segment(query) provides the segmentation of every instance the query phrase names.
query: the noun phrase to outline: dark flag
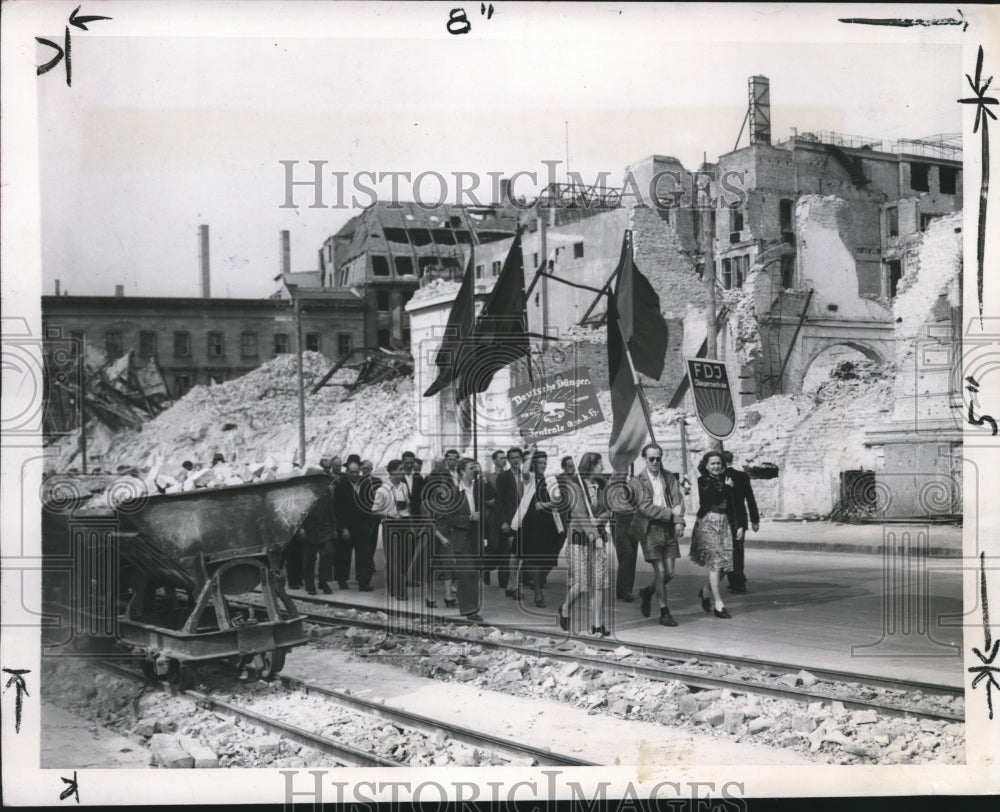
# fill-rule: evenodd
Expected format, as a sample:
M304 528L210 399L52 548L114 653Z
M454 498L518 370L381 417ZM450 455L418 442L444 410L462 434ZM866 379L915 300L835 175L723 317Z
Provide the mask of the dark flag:
M610 441L609 458L615 472L625 472L639 455L649 431L639 393L630 365L614 294L608 297L607 316L607 340L612 413L612 429Z
M496 283L487 300L473 329L467 352L462 353L455 398L460 401L467 397L487 390L496 372L522 357L530 357L530 346L527 328L526 296L520 232L514 239Z
M437 377L424 393L424 397L433 396L456 379L459 362L459 356L466 346L472 331L475 316L474 303L474 247L472 248L461 286L453 302L442 343L435 358L435 363L438 368Z
M622 333L625 337L635 370L659 381L663 371L668 338L668 329L660 308L660 299L649 280L635 267L633 256L632 231L625 231L615 292ZM609 318L608 327L610 337L611 327Z

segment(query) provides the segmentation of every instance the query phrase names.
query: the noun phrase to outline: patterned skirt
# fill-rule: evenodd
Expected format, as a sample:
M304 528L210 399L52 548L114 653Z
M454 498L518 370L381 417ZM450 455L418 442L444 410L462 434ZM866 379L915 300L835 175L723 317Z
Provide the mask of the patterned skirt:
M603 589L607 587L607 567L606 544L596 545L570 543L566 545L566 552L568 567L568 581L571 586L576 585L584 592Z
M695 564L711 569L731 570L733 565L733 549L732 534L727 516L723 514L711 512L696 520L693 530L689 557Z

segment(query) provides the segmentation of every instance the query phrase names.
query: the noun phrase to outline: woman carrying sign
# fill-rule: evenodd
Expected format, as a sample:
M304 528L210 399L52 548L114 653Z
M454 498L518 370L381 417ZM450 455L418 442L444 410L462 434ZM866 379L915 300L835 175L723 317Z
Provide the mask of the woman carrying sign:
M569 502L569 544L567 548L569 571L569 586L565 603L558 608L558 623L563 630L569 630L570 614L573 603L584 594L591 593L592 633L607 637L609 633L602 622L604 590L607 586L607 568L606 547L608 540L606 525L612 514L605 501L605 482L601 454L589 452L581 456L576 476L564 482L568 493L563 495Z

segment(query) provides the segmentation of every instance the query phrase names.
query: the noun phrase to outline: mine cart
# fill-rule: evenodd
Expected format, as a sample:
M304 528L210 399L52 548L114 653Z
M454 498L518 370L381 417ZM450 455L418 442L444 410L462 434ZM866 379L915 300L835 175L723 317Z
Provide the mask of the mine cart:
M84 617L89 630L112 631L106 621L92 616L95 610L114 605L113 637L143 657L143 669L150 678L166 677L181 687L191 684L195 664L213 661L229 662L243 673L255 672L260 678L271 679L283 668L286 650L307 641L302 620L280 581L281 555L309 513L326 493L330 482L325 475L313 475L220 488L158 495L136 494L117 499L105 512L43 508L43 549L50 569L61 560L73 561L72 588L59 595L68 605L74 618Z

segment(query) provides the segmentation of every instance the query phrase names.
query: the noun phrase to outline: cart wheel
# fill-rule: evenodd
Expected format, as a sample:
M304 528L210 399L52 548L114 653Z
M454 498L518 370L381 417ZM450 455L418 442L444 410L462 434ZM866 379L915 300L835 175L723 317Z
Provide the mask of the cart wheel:
M194 666L187 663L171 659L168 677L171 684L179 690L183 691L188 690L194 686L195 671Z
M252 664L257 673L259 678L268 681L273 681L284 667L285 661L285 649L278 648L254 655Z

